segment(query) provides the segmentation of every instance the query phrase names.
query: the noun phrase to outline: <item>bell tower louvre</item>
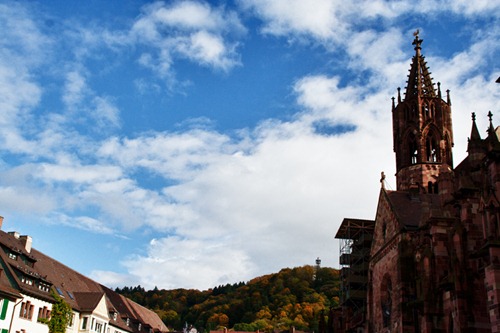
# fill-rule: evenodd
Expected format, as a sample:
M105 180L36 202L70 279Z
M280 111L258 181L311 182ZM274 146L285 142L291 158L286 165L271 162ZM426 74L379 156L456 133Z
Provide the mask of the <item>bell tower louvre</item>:
M437 92L434 86L430 72L424 57L421 53L421 45L423 41L416 31L413 43L415 51L409 72L405 95L402 100L400 87L398 89L397 106L394 97L392 102L394 151L396 155L396 172L397 190L404 191L414 189L428 193L439 193L438 176L443 173L450 173L453 167L452 154L453 138L451 114L451 101L448 89L446 102L442 98L440 83L437 84Z

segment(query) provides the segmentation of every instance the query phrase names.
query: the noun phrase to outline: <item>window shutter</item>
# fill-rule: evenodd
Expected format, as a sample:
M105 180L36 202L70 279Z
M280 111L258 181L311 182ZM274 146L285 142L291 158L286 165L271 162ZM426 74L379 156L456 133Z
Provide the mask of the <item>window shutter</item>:
M3 320L6 318L6 314L8 306L9 301L7 299L3 299L2 306L0 314L0 319ZM2 333L4 333L3 331L2 329Z

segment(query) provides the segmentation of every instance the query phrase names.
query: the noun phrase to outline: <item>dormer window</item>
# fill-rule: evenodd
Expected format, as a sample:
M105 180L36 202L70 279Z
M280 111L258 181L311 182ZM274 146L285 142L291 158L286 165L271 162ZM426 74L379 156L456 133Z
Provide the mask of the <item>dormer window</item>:
M15 260L17 259L17 255L15 253L11 252L10 251L8 255L10 259Z
M25 284L30 285L30 286L33 285L33 279L29 278L25 276L22 276L21 278L21 282Z
M46 283L42 282L39 282L38 285L39 290L46 292L49 292L50 288L50 285Z

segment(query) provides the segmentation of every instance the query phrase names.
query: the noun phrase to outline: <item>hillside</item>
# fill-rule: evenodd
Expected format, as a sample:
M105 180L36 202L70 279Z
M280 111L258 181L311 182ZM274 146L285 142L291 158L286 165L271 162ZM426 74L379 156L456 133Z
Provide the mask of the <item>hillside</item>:
M147 307L156 311L169 328L180 331L186 323L194 326L201 332L224 327L240 331L271 331L275 329L284 330L294 326L297 330L312 331L318 332L318 326L322 312L328 313L330 307L337 305L339 289L339 277L338 270L330 268L319 268L318 272L313 266L282 269L280 272L255 278L246 283L229 284L204 291L180 289L170 290L154 289L146 292L142 286L117 288L116 291Z

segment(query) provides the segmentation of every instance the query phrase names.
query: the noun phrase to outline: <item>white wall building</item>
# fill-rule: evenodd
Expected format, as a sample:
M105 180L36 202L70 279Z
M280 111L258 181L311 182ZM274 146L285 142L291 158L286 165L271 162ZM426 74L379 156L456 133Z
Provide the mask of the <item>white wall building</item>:
M0 231L0 333L49 333L47 322L51 318L52 306L55 302L54 294L64 299L73 309L73 315L65 333L161 333L169 331L156 313L107 288L32 248L32 239L28 236L22 236L15 232L8 232ZM0 216L0 230L3 222Z

